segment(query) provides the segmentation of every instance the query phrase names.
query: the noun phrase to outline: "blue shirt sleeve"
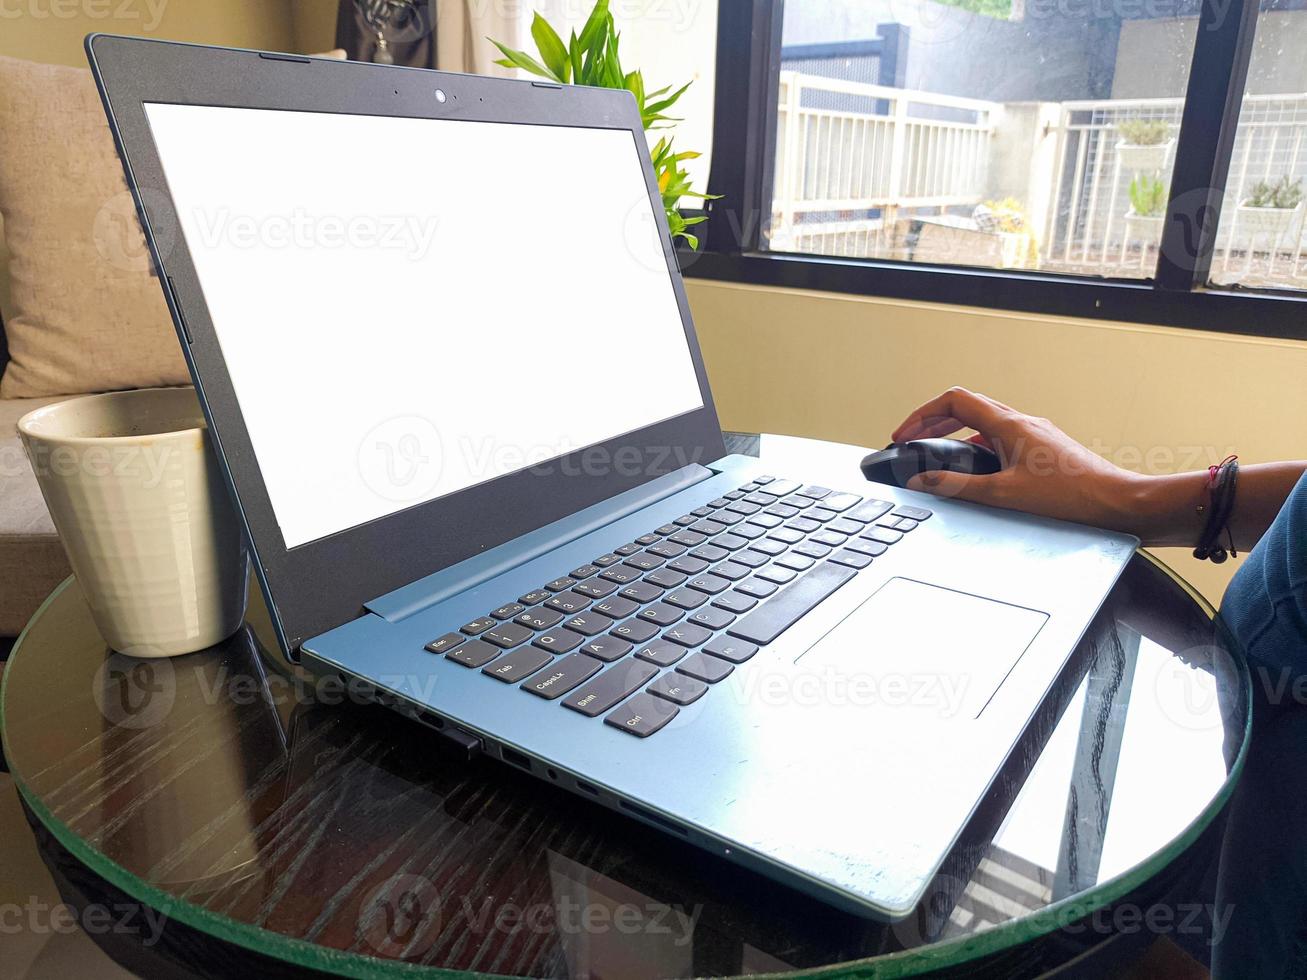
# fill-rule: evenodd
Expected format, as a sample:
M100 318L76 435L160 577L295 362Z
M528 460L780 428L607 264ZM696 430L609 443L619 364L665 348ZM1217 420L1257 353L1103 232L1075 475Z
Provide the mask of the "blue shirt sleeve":
M1303 474L1273 524L1244 561L1229 585L1221 606L1220 615L1255 664L1294 674L1307 673L1307 474Z

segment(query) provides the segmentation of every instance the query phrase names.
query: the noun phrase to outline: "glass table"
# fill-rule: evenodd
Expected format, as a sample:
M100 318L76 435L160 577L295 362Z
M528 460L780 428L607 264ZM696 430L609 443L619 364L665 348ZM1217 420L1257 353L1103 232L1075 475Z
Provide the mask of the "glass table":
M183 976L323 972L359 976L399 973L653 977L805 972L873 977L944 973L1032 975L1118 947L1149 909L1167 910L1174 928L1218 848L1221 819L1247 750L1250 710L1249 672L1202 599L1165 567L1142 552L1133 561L915 914L891 925L856 918L491 761L455 758L438 735L379 706L348 703L344 690L295 672L279 661L257 589L244 630L218 647L172 660L137 661L106 650L75 582L69 579L46 601L13 651L0 697L5 752L45 861L73 907L136 908L135 928L102 929L95 939L125 965ZM730 449L762 456L770 472L857 487L860 448L783 437L730 435Z

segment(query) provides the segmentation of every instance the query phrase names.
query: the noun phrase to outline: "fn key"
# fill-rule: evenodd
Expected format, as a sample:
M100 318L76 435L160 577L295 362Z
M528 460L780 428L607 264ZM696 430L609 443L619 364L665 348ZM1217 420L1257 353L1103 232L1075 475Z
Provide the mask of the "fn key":
M664 700L645 693L640 693L624 703L616 710L605 717L605 723L638 737L647 737L662 728L678 713L679 709Z

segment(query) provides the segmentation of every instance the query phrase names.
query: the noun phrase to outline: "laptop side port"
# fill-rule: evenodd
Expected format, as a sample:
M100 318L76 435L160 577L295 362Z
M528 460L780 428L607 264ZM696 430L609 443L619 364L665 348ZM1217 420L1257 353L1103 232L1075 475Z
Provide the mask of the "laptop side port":
M619 804L621 808L634 816L679 836L688 837L686 830L679 825L658 814L624 800L620 800Z
M595 786L579 779L575 779L575 787L579 790L595 797L600 797L600 790Z
M501 748L501 758L505 762L518 767L528 772L532 771L532 767L530 759L525 755L505 746Z

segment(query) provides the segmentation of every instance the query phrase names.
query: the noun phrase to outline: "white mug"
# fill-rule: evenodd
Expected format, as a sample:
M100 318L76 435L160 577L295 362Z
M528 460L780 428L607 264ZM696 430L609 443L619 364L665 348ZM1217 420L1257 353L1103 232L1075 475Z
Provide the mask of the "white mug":
M244 540L208 438L205 422L193 388L155 388L85 396L40 408L24 416L17 425L50 513L99 631L113 650L139 657L161 657L197 651L227 638L242 625L247 601L248 561Z

